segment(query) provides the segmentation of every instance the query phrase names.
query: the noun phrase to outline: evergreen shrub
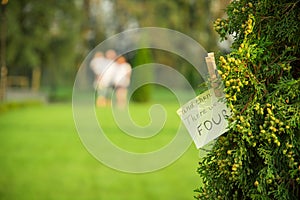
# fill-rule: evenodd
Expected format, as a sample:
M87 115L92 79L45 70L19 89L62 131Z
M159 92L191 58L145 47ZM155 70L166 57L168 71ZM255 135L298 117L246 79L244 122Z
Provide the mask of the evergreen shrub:
M230 34L234 36L231 53L218 57L218 70L225 87L224 91L227 99L227 105L231 108L232 114L228 119L229 123L229 130L223 135L218 138L212 150L199 163L198 171L203 183L196 191L195 199L299 199L300 195L300 83L299 75L300 63L300 0L233 0L226 9L227 19L216 19L214 27L223 40Z

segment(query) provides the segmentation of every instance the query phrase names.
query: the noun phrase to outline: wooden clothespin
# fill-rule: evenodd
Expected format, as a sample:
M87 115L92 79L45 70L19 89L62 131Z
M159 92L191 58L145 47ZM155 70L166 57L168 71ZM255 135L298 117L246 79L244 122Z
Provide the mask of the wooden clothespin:
M208 71L210 78L211 85L214 90L215 96L219 98L223 96L224 94L223 95L222 87L220 87L221 83L218 73L215 61L214 53L212 52L207 54L209 55L206 57L205 58L207 66Z

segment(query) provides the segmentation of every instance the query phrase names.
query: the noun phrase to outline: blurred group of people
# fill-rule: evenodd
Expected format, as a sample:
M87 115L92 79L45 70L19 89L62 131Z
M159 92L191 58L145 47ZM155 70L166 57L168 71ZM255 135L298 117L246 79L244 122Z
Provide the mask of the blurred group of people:
M93 58L90 63L90 66L95 75L94 86L97 92L96 105L97 107L101 107L111 105L111 98L112 91L115 91L117 104L119 107L123 107L126 105L127 95L127 90L130 83L131 71L132 70L130 64L126 60L125 56L118 56L114 50L109 50L104 53L99 51L95 53Z

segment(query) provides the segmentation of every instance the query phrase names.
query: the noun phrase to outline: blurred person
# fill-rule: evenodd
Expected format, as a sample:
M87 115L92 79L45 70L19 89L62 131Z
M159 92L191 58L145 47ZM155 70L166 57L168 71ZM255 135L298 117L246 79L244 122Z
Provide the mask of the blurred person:
M94 86L97 91L96 106L98 107L102 107L110 104L110 99L109 97L110 91L113 85L113 77L115 73L115 66L114 59L116 55L115 51L111 50L108 50L105 54L105 58L103 53L101 52L96 52L92 60L91 61L90 66L95 75L95 77Z
M115 50L110 49L105 52L105 56L108 60L113 61L116 59L117 55Z
M131 73L132 69L129 63L127 62L125 57L123 56L121 56L117 59L116 64L117 62L116 68L116 72L114 78L114 83L116 91L116 98L118 107L123 108L125 107L127 98L127 93L128 87L130 83Z
M98 88L99 86L100 90L104 91L105 101L105 102L104 106L111 105L111 93L115 86L114 85L114 77L116 73L117 68L115 60L117 56L116 51L111 49L110 49L105 52L105 58L107 63L106 63L104 71L101 77L101 79L99 83L98 84Z
M104 106L106 103L104 88L100 87L99 86L98 84L101 80L102 74L103 74L105 70L105 66L107 65L107 60L102 52L99 51L95 53L93 58L90 63L90 66L95 75L94 82L94 87L97 91L96 105L97 107Z
M103 72L105 68L106 60L103 53L99 51L95 53L93 58L92 59L90 63L90 67L94 73L95 77L94 82L94 87L96 87L97 81L99 78L100 80L101 75Z

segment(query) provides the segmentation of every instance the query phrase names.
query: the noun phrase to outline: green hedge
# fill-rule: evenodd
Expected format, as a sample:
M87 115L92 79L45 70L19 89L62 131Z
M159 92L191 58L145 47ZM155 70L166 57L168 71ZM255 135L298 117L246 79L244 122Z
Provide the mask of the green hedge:
M39 106L43 105L43 102L39 101L31 100L33 101L22 101L8 102L4 102L0 103L0 114L14 109L26 107L31 106Z

